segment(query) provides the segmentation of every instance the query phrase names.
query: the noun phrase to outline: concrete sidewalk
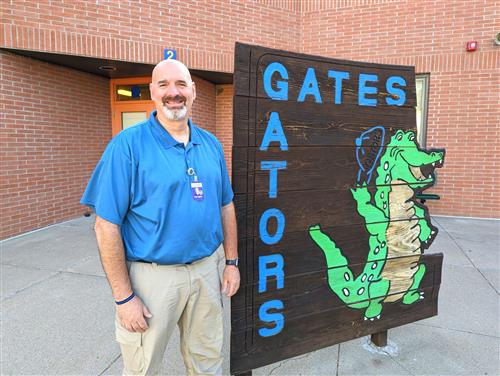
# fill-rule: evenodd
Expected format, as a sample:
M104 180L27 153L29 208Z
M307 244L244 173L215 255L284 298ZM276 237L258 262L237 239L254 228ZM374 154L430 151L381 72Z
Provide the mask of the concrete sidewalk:
M100 265L93 229L93 218L80 218L1 242L1 298L2 322L1 374L74 375L121 375L122 363L118 345L114 340L114 306L108 285ZM365 338L358 339L255 370L254 375L496 375L500 374L499 356L500 342L499 323L500 221L434 217L433 222L441 231L429 252L444 252L444 263L438 316L394 329L389 331L390 346L383 353L377 353L367 346ZM183 375L185 371L179 351L178 333L175 333L167 349L162 374ZM224 373L229 374L229 303L226 299L226 333Z

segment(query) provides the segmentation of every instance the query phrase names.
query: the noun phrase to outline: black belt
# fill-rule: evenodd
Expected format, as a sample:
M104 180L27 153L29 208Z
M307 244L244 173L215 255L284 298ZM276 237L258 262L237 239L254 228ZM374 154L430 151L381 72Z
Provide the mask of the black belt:
M154 262L143 260L134 260L134 262L138 262L143 263L151 264ZM185 265L189 265L193 263L192 262L189 262L185 263ZM157 264L160 265L164 265L162 264Z

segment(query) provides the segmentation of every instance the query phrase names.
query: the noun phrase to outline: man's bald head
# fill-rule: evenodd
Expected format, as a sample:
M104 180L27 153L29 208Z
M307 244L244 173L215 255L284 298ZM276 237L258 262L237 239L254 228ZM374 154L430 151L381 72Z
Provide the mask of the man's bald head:
M192 81L190 73L187 67L180 61L171 59L167 59L162 61L157 64L153 70L152 75L152 83L159 81L164 75L168 71L173 69L177 69L181 71L185 76L187 82L191 83Z

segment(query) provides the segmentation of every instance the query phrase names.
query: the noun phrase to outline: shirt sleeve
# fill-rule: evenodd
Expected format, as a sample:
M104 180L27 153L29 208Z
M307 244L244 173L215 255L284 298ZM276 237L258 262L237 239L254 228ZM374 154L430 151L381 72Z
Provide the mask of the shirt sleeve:
M234 195L228 173L225 160L224 153L222 147L220 143L218 143L220 157L222 184L222 206L225 206L232 202Z
M125 149L117 136L108 145L96 167L89 181L80 203L91 207L99 217L117 225L121 225L127 213L130 204L132 172L131 163L131 159L126 148Z

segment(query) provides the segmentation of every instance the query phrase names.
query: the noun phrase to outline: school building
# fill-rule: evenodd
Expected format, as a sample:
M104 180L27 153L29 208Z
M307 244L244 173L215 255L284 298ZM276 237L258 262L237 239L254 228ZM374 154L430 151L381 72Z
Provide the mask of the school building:
M493 218L500 216L500 41L495 42L500 31L500 2L496 0L165 0L158 1L106 0L81 1L65 0L39 1L5 0L1 3L0 38L0 104L1 108L0 235L2 239L83 215L88 209L78 203L90 175L113 134L145 118L153 106L147 89L153 66L162 59L167 48L192 70L198 94L193 111L193 121L215 134L223 144L229 166L231 161L234 46L235 41L275 48L342 59L415 66L417 74L418 136L422 146L446 148L445 166L438 171L438 185L425 192L439 194L442 199L427 202L432 214Z

